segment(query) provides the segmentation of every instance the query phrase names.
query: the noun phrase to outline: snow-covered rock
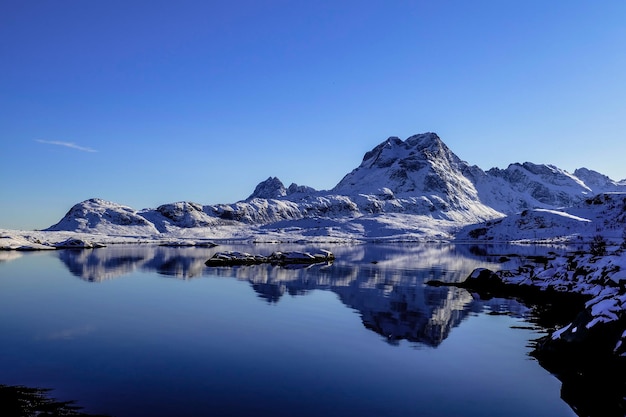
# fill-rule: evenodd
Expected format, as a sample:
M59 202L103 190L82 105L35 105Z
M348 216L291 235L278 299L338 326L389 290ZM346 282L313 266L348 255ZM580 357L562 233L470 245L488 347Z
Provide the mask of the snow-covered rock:
M287 194L290 195L298 194L302 195L307 194L312 194L316 193L316 190L312 187L311 187L304 185L298 185L294 183L292 183L287 189Z
M620 246L617 250L601 255L593 254L593 250L548 258L539 263L527 263L515 270L505 270L493 271L483 268L475 269L464 282L457 284L447 284L437 281L430 282L434 285L456 285L478 291L496 292L501 296L528 296L532 294L543 293L548 301L560 295L576 295L587 297L584 309L573 322L553 332L544 343L546 345L563 340L576 343L601 343L593 337L602 339L602 343L608 343L615 354L626 356L626 288L626 258L624 248Z
M191 202L178 202L159 206L156 210L147 209L140 212L140 215L151 222L160 232L167 232L174 228L198 228L214 226L218 223L214 217L204 211L204 207L199 204Z
M596 193L602 192L621 191L626 191L624 181L618 182L611 179L607 176L598 172L584 168L579 168L574 171L574 176L582 181L591 189Z
M173 240L167 240L159 244L160 246L169 247L207 247L209 248L214 247L219 245L211 241L205 240L180 239L175 239Z
M253 193L249 196L247 200L256 198L267 199L273 199L283 197L287 195L287 190L281 181L276 177L269 177L268 179L258 184L255 189Z
M54 247L58 249L88 249L101 248L107 246L97 242L90 241L86 241L78 238L69 238L65 240L60 242L58 242L53 244Z
M224 266L247 265L262 264L266 263L278 265L285 265L302 264L307 265L311 264L332 262L336 257L328 250L321 250L320 252L312 254L308 252L291 251L287 252L274 252L268 256L260 255L255 255L244 252L231 251L215 253L211 258L206 261L206 266Z
M246 201L254 199L279 199L286 196L296 194L308 194L310 195L316 193L315 189L311 187L292 183L287 189L278 177L269 177L268 179L258 184L253 192L246 200Z

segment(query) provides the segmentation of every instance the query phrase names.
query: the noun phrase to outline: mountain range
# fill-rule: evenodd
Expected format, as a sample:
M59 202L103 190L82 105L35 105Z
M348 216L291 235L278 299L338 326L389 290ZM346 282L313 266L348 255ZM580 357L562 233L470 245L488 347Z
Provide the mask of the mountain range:
M511 164L505 169L494 168L485 171L458 158L435 133L422 133L403 140L392 136L365 154L360 165L346 175L330 190L319 190L303 185L292 184L286 187L279 178L271 177L259 183L248 198L231 204L204 205L192 202L179 202L161 205L155 209L135 210L129 207L95 198L77 204L56 224L45 230L99 233L113 235L152 236L156 235L201 236L220 238L250 238L262 240L333 240L394 240L449 239L460 233L472 239L472 225L483 224L489 225L500 224L505 217L513 218L531 210L538 213L551 213L577 207L599 194L626 192L626 180L615 181L602 174L582 167L571 173L552 165L539 165L528 162ZM476 232L474 237L484 237L490 234Z

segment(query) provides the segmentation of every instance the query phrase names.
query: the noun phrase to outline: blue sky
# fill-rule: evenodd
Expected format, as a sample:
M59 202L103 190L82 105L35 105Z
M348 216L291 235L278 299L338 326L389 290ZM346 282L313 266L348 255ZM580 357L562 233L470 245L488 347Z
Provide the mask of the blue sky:
M95 196L139 209L182 200L205 204L230 203L246 198L260 181L270 177L327 190L361 162L363 154L391 135L404 139L416 133L435 131L459 157L486 170L516 162L552 163L571 172L582 165L618 180L626 177L624 134L626 126L626 2L620 1L336 1L257 0L223 1L5 0L0 5L0 228L33 229L46 227L58 221L73 204Z

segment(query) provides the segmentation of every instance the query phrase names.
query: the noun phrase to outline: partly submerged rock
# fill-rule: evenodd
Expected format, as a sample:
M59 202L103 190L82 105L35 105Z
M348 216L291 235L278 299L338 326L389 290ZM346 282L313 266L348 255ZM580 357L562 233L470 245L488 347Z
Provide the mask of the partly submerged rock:
M270 256L256 255L243 252L230 251L226 252L217 252L211 258L204 263L208 266L223 266L246 265L269 263L277 265L326 263L334 261L335 257L330 251L322 250L318 253L314 253L293 251L289 252L273 252Z
M295 251L289 252L274 252L269 257L270 263L287 264L308 264L330 262L335 259L334 255L329 251L323 250L318 253L313 254L306 252L299 252Z
M211 241L203 241L187 240L181 239L183 240L176 240L163 242L158 246L175 247L206 247L210 248L218 246L217 244Z
M52 244L56 249L86 249L101 248L106 246L106 245L99 243L91 241L86 241L81 239L75 238L69 238L64 241Z
M268 258L264 256L250 254L245 252L231 251L225 252L216 252L211 258L204 263L208 266L222 266L245 265L249 265L265 263L269 262Z

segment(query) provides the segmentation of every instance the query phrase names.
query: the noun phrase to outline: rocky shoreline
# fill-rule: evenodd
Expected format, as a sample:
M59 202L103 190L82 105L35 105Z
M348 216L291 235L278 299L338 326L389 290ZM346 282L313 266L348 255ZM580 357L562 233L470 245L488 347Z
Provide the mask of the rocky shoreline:
M561 397L581 416L626 416L626 256L624 245L609 252L604 246L601 251L578 252L562 256L555 255L541 259L535 259L514 270L492 271L488 269L476 269L462 283L448 283L440 281L429 281L428 285L462 287L484 299L494 297L517 298L534 307L536 324L550 331L547 335L535 341L531 355L547 370L556 376L562 383Z
M523 299L533 304L550 303L577 305L581 307L577 316L568 324L552 332L549 339L544 342L545 346L566 343L585 343L593 334L600 333L607 335L605 342L610 344L606 348L614 355L626 358L626 258L622 247L602 255L589 252L579 252L560 256L556 255L527 263L514 270L505 270L493 271L481 268L475 270L462 283L447 283L439 281L429 281L429 286L447 285L465 288L484 297L515 297Z

